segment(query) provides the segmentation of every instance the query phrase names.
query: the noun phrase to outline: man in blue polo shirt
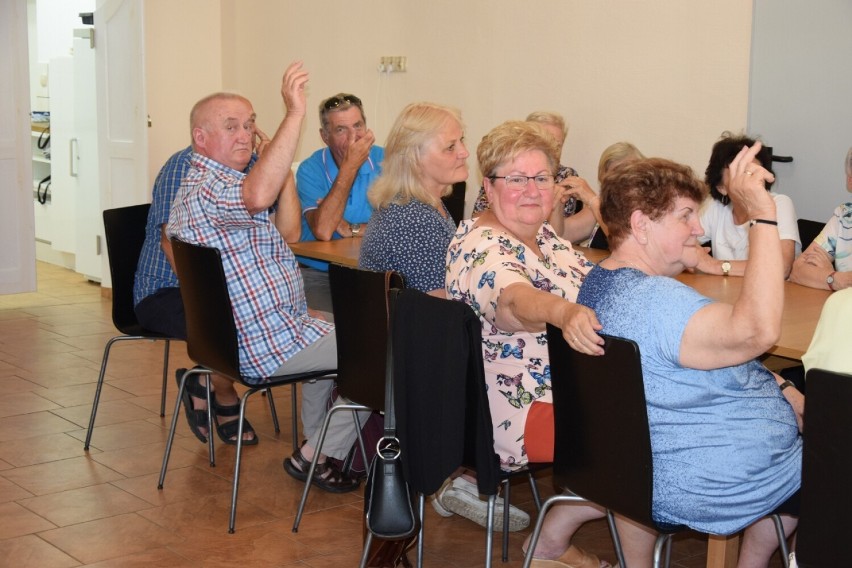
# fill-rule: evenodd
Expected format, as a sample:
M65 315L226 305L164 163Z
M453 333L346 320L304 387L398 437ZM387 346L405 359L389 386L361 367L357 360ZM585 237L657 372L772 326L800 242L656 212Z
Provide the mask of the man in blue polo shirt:
M353 94L340 93L325 100L319 105L320 135L326 146L318 150L300 164L297 173L297 187L303 215L301 241L322 240L326 241L343 237L360 237L363 225L368 222L373 210L367 199L367 190L380 174L384 151L382 147L374 145L375 137L372 131L368 130L361 100ZM314 309L332 312L326 262L299 257L309 305Z

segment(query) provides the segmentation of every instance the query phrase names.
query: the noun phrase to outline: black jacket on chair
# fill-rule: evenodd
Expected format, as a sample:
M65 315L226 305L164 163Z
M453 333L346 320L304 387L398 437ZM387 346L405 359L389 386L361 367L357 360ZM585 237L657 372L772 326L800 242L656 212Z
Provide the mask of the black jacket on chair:
M437 298L412 289L405 289L399 294L394 313L392 330L394 357L395 403L397 427L406 479L413 489L425 495L434 494L444 481L462 464L476 469L479 492L484 495L495 495L499 482L499 458L493 450L493 429L484 376L481 343L481 324L470 307L461 302Z

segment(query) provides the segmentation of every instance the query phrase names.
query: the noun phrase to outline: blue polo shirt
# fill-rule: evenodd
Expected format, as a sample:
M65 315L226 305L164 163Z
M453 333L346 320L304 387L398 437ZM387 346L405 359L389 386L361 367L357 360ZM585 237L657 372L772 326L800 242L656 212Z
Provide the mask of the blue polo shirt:
M316 241L305 217L305 212L318 208L317 202L327 196L340 170L327 146L314 153L300 164L296 176L298 193L302 211L302 222L301 241ZM363 163L354 180L344 212L343 216L348 222L367 224L372 214L373 210L367 199L367 192L375 180L381 173L381 165L384 155L384 148L375 145L370 150L369 159ZM302 257L297 257L300 263L327 272L328 263ZM342 236L335 232L332 238L337 239Z

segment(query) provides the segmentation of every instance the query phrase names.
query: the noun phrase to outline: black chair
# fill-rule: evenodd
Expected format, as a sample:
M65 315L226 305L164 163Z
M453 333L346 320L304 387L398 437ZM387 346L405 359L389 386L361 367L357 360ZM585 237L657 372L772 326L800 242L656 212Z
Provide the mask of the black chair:
M182 375L157 488L162 490L179 414L182 406L181 399L188 377L194 374L204 374L215 372L247 387L241 398L229 526L229 534L234 532L241 460L246 403L252 394L280 386L291 386L293 447L298 447L297 383L312 380L332 378L337 372L333 369L270 377L260 383L247 382L240 371L237 330L220 253L217 249L186 243L173 238L172 245L186 317L188 355L199 364ZM209 384L207 380L208 425L213 423ZM213 436L208 434L210 464L215 465ZM278 426L270 391L269 399L276 431Z
M819 234L825 226L825 222L821 222L804 219L798 219L797 221L798 229L802 247L802 251L805 251Z
M552 379L555 429L554 486L569 490L574 495L556 495L547 500L536 524L524 563L525 568L529 566L546 512L553 504L562 501L577 501L578 497L605 507L619 565L626 566L612 513L622 515L659 532L654 549L654 566L668 565L671 539L674 533L687 527L659 524L652 518L653 470L650 435L639 348L633 341L604 335L604 356L588 356L575 351L567 344L560 329L548 324L547 330ZM785 536L778 517L774 517L785 562L787 554Z
M404 288L403 276L391 271L384 272L365 270L331 263L329 267L329 278L336 331L338 364L337 375L337 391L339 396L348 399L351 403L334 405L326 416L321 429L319 440L308 474L308 479L312 479L331 418L337 411L351 411L359 435L358 442L365 464L369 465L363 441L360 435L362 425L358 420L357 411L383 411L385 406L386 355L388 331L388 293L391 288ZM311 484L306 482L292 530L297 533Z
M463 220L464 216L466 185L466 181L461 181L453 184L451 194L442 198L451 216L457 225Z
M116 342L134 340L164 341L163 376L160 416L164 416L167 383L170 341L182 339L153 332L142 327L136 318L133 301L133 293L135 274L145 237L145 230L150 204L137 205L107 210L103 211L106 243L112 286L112 319L115 326L123 335L111 338L106 344L97 384L87 433L83 449L88 451L91 439L111 348Z
M852 508L852 487L848 484L852 473L852 414L849 410L852 405L852 375L837 373L819 369L810 369L807 374L808 392L805 403L805 423L803 437L801 504L796 543L796 558L798 566L805 568L822 568L846 565L849 560L848 551L845 547L845 540L852 531L852 517L848 514Z
M418 544L418 566L422 563L424 537L425 497L436 492L446 478L462 465L475 469L480 493L489 497L486 533L486 566L491 567L495 505L498 487L502 485L504 502L502 559L508 561L508 543L510 484L513 477L527 476L537 506L541 505L533 473L551 464L533 464L510 472L502 470L493 447L493 427L483 374L480 322L470 307L463 303L434 297L409 288L400 294L396 304L393 324L397 434L400 440L404 468L409 485L419 493L420 534Z

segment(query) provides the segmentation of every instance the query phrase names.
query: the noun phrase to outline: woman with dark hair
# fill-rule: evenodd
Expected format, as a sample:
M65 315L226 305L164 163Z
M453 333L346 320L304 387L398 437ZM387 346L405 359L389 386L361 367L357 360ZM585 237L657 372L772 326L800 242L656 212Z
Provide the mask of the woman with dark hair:
M742 148L754 146L755 140L746 136L724 132L719 140L714 144L705 174L705 182L709 188L711 197L701 208L701 222L705 235L699 240L703 244L710 241L715 262L702 262L702 269L721 275L743 276L749 255L748 220L743 206L731 202L728 186L729 181L727 168ZM798 231L797 218L792 200L787 196L770 192L772 182L767 182L766 189L775 202L778 218L778 230L782 245L782 258L785 278L789 275L795 258L801 251L801 242ZM761 151L753 158L753 164L773 173L771 151L761 146Z

